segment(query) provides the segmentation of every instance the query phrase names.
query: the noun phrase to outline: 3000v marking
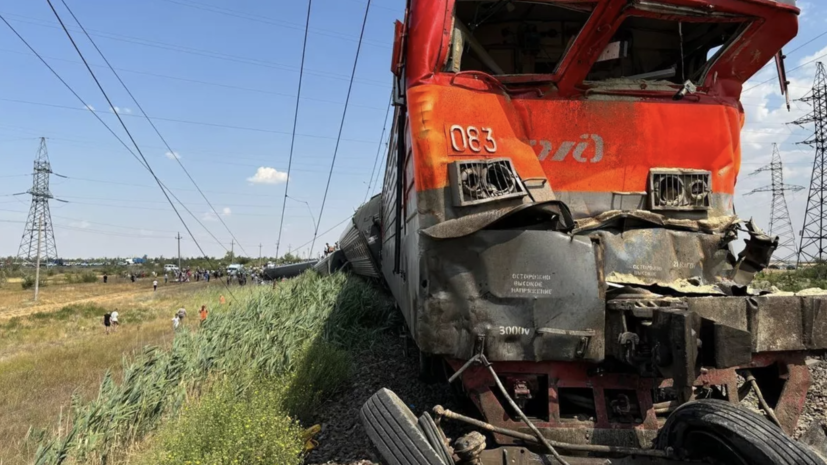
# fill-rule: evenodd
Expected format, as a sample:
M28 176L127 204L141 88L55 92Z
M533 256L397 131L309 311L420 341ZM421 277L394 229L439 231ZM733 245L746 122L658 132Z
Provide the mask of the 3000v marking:
M499 335L530 335L532 329L523 327L515 326L499 326Z

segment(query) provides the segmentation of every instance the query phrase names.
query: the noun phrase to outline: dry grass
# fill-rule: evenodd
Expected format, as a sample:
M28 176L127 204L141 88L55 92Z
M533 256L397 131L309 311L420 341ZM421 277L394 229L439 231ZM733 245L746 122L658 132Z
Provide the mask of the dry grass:
M61 274L47 281L47 285L39 289L39 297L37 302L33 302L33 290L23 290L19 283L8 283L0 289L0 320L41 312L55 311L68 304L94 301L98 301L102 298L112 299L121 298L130 298L134 295L153 295L151 278L143 278L132 284L129 280L111 277L106 285L101 282L93 283L67 284ZM163 284L163 279L159 279L159 292L173 292L181 286L176 283ZM189 283L183 286L189 288L202 285L204 283Z
M183 303L189 311L187 325L197 326L196 305L204 304L217 306L217 302L201 302L204 287L193 283L181 286L173 285L157 293L133 288L147 284L145 280L136 284L102 283L48 286L43 290L53 299L65 298L64 304L40 302L38 306L32 306L27 316L0 320L0 435L0 465L26 464L34 451L27 451L24 439L30 426L37 428L53 427L62 412L66 412L73 392L89 400L96 394L106 370L114 368L113 373L119 379L122 358L148 345L169 347L172 338L171 319L173 312ZM103 312L119 309L122 325L118 331L106 336L101 323ZM0 294L0 308L13 308L15 300L32 293L6 287Z

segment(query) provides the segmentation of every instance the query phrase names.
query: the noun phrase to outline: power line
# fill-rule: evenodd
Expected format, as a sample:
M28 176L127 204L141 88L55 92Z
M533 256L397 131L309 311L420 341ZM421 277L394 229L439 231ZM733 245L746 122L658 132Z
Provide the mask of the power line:
M289 131L280 131L268 129L208 122L177 119L155 116L150 116L155 120L213 127L228 129L277 134L290 135ZM18 99L0 98L0 101L41 106L79 111L89 111L96 114L101 113L107 114L108 112L94 109L93 107L79 108L71 106L23 100ZM297 133L298 136L310 138L321 139L335 140L336 138L332 136L325 136L310 134ZM363 143L372 145L376 142L372 141L357 139L341 139L346 141ZM134 117L140 117L143 115L129 114L121 114L121 116Z
M267 89L257 88L197 79L188 78L126 68L116 67L115 69L121 72L141 75L164 79L224 88L279 96L292 98L296 95ZM302 100L312 101L339 105L343 105L343 102L316 98L312 97L303 97ZM82 65L82 62L53 56L43 55L43 57L51 60L74 64ZM0 53L8 53L17 54L27 57L30 56L23 51L4 49L0 48ZM383 108L369 105L354 105L355 106L376 110L383 110ZM91 66L103 68L105 66L97 64L91 64Z
M102 31L91 30L93 35L103 38L177 52L255 66L292 72L299 71L294 67L264 60L185 46L129 36ZM16 14L9 14L15 17L25 19L13 19L13 21L60 30L60 26L47 21ZM320 77L338 80L348 80L347 76L318 70L306 70L305 73ZM358 82L375 86L387 86L386 82L376 80L360 79Z
M209 12L271 25L275 25L297 30L306 30L299 24L275 19L259 15L253 15L235 10L189 1L185 2L181 0L160 0L165 2ZM322 29L311 30L314 34L326 36L334 38L356 41L356 37L334 31ZM387 44L376 41L365 41L365 43L381 47L391 48ZM380 6L391 11L398 11L398 10ZM361 5L361 2L356 2Z
M802 68L807 65L815 62L827 56L827 54L815 57L815 58L787 71L787 75L791 73ZM761 86L762 85L772 81L778 78L774 77L769 79L768 79L750 87L746 89L742 90L742 95L743 93Z
M298 115L300 104L301 92L305 60L308 34L309 30L309 24L311 13L312 0L308 0L303 42L302 49L297 93L295 106L291 139L288 162L287 177L285 181L285 185L283 203L280 221L278 236L276 244L276 256L278 259L281 239L283 230L284 216L285 209L288 196L289 184L291 174Z
M141 105L117 72L80 22L68 5L65 0L60 0L73 19L103 60L143 115L154 131L172 155L171 157L176 161L198 192L233 239L238 242L235 236L221 216L215 209L179 158L148 115L146 113ZM246 255L248 255L246 251L242 248L242 252Z
M323 217L324 209L331 181L340 142L349 102L356 70L361 49L362 39L363 38L371 3L371 0L368 0L366 5L365 12L361 28L360 36L352 69L350 81L345 101L345 105L340 123L336 144L333 156L324 194L316 227L314 232L314 236L311 247L311 254L315 245L315 241L318 234L318 229Z
M391 91L387 109L384 118L383 123L383 127L382 132L380 136L379 144L370 177L366 191L365 198L362 203L366 202L370 193L375 171L382 151L382 147L387 126L387 122L389 113L392 106L393 100L393 91Z
M106 122L102 120L98 114L90 109L91 108L83 99L43 58L18 32L6 19L1 13L0 18L9 28L24 44L76 98L83 106L91 111L91 113L121 144L144 168L149 169L120 137ZM198 219L175 194L171 191L153 174L157 182L160 183L163 188L168 190L163 193L168 191L193 218L198 224L214 238L215 237ZM120 116L116 114L121 122Z
M171 192L167 192L165 187L152 169L150 164L144 155L136 141L118 112L114 111L115 116L137 151L145 167L150 173L184 227L203 256L208 257L177 209L170 197ZM50 0L46 0L49 6L78 55L83 62L98 88L112 110L115 110L115 106L97 78L94 72L88 64L85 58ZM227 290L233 299L237 300L227 284ZM215 237L210 231L210 236Z

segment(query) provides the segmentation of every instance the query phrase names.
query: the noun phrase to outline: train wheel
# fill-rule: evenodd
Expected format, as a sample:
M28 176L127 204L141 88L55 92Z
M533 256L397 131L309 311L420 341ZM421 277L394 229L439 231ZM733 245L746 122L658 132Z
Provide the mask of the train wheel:
M805 446L785 435L782 430L757 413L750 411L720 400L701 400L687 403L679 407L668 419L659 435L658 444L660 448L672 447L679 458L704 461L718 465L825 465L825 462Z
M383 388L376 392L363 406L361 410L361 419L369 437L388 465L448 465L432 446L418 425L418 420L397 395L388 389Z

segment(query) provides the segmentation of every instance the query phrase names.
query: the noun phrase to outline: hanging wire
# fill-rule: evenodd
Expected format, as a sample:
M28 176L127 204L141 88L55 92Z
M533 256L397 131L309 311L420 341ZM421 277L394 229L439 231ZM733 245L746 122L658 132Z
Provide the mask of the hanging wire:
M342 117L341 120L329 174L327 181L318 219L317 227L315 229L311 247L311 253L312 253L318 234L318 230L322 220L327 197L337 156L344 124L346 117L348 108L356 70L361 49L366 24L372 0L368 0L366 6L355 57L353 65Z
M289 184L290 180L292 165L299 107L300 103L303 75L309 27L309 23L311 12L312 0L308 0L307 10L302 50L298 84L298 90L296 98L289 156L287 174L287 178L285 182L285 187L284 196L280 220L279 231L276 246L276 259L279 259L279 252L283 229L284 217L288 195Z
M84 27L66 3L65 0L61 0L61 2L76 23L114 75L153 129L170 153L171 157L175 160L215 215L236 243L238 243L245 255L249 255L238 240L196 182L185 167L175 152L170 146L166 140L125 83Z

